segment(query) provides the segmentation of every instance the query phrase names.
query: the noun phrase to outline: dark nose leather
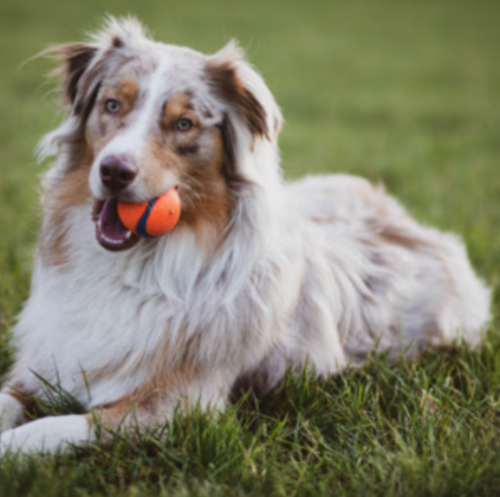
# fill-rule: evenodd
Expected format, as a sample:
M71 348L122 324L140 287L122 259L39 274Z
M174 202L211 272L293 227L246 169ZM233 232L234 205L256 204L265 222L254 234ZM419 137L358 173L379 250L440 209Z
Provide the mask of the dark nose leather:
M111 193L119 193L131 184L137 175L137 168L132 164L131 160L112 155L103 159L100 165L100 177L103 184Z

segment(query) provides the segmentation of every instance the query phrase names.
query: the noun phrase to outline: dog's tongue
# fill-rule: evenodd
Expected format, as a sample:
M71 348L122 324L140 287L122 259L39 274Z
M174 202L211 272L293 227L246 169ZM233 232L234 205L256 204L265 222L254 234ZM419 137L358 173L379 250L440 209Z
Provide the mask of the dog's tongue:
M124 250L130 248L139 241L139 237L135 235L126 228L119 219L117 207L118 203L118 199L108 199L102 204L98 208L96 224L96 237L98 242L105 248L112 251Z

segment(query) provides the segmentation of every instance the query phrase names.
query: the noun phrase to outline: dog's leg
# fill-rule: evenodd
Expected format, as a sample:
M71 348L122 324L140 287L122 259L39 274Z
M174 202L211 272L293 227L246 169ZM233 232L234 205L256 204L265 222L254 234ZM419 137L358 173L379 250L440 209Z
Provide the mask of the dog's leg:
M0 394L0 433L13 428L25 422L26 418L24 414L25 409L27 408L28 398L22 394L10 389L4 389Z
M88 414L46 417L6 431L0 435L0 455L7 452L18 453L58 453L68 449L71 445L84 446L95 441L99 431L104 437L104 442L110 431L125 430L132 427L161 426L169 419L177 405L191 405L197 403L204 409L224 410L229 385L226 379L232 377L226 374L212 374L203 379L198 375L190 378L185 374L170 374L167 381L155 382L147 385L141 390L110 405L99 408ZM24 407L17 400L21 414ZM10 396L1 393L0 398Z
M127 399L117 403L111 407L99 409L92 413L81 415L70 415L46 417L3 432L0 436L0 455L7 452L28 454L33 453L59 453L65 451L73 445L78 446L84 446L96 440L96 420L106 436L108 430L117 429L135 424L144 424L154 418L154 412L150 412L150 406L145 403L135 405L133 399Z
M81 446L93 441L95 437L94 431L84 415L67 415L63 416L55 416L43 418L6 431L0 435L0 455L7 452L18 453L57 453L67 448L69 444Z
M110 430L117 430L133 426L143 426L155 423L157 424L165 421L165 416L161 416L162 410L158 408L159 402L155 399L147 399L136 403L135 399L128 397L110 406L97 409L91 413L79 415L52 416L36 420L15 428L7 430L0 435L0 455L7 452L28 454L33 453L60 453L73 446L84 446L95 441L97 437L96 432L100 431L106 438Z

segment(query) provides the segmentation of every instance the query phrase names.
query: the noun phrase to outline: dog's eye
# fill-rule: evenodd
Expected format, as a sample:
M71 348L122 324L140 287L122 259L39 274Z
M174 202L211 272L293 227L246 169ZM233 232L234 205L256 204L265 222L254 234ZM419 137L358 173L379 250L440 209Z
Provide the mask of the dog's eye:
M114 114L119 112L120 108L120 105L118 101L111 99L106 101L105 106L107 111Z
M189 130L192 126L193 125L192 121L186 118L182 118L175 124L175 128L181 131L185 131Z

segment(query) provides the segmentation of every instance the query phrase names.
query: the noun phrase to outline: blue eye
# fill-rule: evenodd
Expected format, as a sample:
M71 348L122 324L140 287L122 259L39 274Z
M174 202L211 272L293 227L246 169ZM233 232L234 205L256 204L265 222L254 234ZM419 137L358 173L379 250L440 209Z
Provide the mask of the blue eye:
M181 131L186 131L190 129L193 125L192 121L186 118L182 118L175 124L175 128Z
M120 109L120 105L118 101L111 99L106 101L105 105L108 112L114 114L118 113Z

